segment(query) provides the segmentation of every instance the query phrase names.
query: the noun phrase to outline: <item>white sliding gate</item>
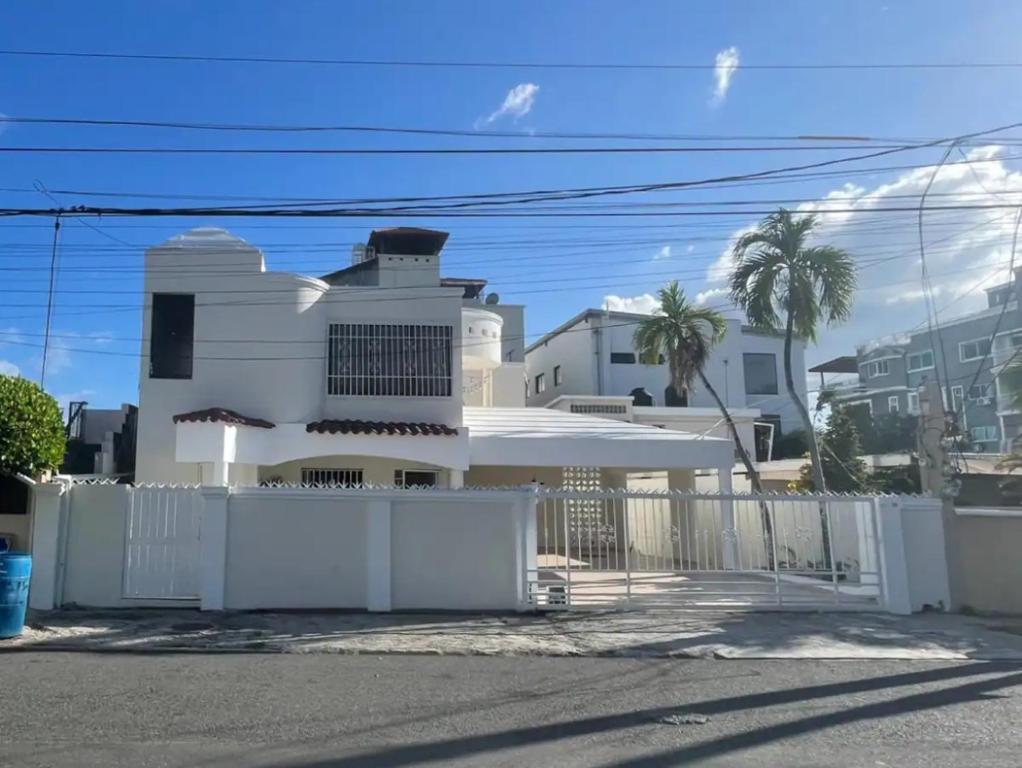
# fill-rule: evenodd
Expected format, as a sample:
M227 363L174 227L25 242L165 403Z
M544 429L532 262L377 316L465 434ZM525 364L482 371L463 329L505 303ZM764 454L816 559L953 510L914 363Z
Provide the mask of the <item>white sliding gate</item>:
M675 492L538 490L536 568L528 573L530 602L537 607L677 606L877 609L881 607L883 590L877 535L876 499L856 496L720 495Z
M123 575L123 597L138 599L197 599L199 595L199 574L200 568L199 537L203 499L199 486L136 486L129 489L129 505L126 523Z

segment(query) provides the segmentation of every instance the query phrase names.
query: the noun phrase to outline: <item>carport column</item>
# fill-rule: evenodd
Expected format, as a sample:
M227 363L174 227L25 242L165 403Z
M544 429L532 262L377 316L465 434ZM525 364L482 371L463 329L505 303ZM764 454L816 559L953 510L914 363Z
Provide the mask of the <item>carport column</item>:
M719 485L721 512L721 527L723 564L725 569L735 569L738 564L737 534L734 511L734 503L731 494L733 493L732 478L733 465L729 464L717 468Z
M29 607L39 610L50 610L58 606L57 596L61 554L61 538L62 499L69 486L59 482L37 484L31 488L32 500L32 530L31 534L32 548L32 566L29 597Z
M367 544L366 548L367 558L367 610L377 612L389 612L391 608L391 531L392 503L390 499L368 501L367 506Z
M226 564L228 525L228 511L230 488L223 486L204 486L201 490L204 501L200 529L200 610L224 610L225 604Z
M464 487L464 471L451 469L449 472L449 489L459 489Z

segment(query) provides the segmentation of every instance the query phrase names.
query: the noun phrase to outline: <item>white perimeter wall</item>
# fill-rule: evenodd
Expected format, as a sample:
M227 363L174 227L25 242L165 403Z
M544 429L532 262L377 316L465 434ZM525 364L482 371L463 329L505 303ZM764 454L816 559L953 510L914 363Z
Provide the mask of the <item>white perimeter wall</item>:
M366 526L367 505L366 501L338 499L335 495L324 494L283 501L272 493L258 496L230 498L228 516L224 605L226 609L306 608L366 608Z

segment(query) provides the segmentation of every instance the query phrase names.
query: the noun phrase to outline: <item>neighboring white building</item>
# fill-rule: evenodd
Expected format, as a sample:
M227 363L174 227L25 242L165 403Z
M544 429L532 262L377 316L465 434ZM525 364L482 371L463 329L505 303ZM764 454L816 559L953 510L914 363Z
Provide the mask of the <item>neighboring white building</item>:
M691 485L695 469L717 469L729 489L733 452L730 440L602 418L597 414L525 408L524 308L482 300L483 280L440 278L440 254L448 233L410 227L374 231L365 246L357 247L351 265L321 277L266 271L261 251L222 229L201 228L181 235L146 251L136 480L250 485L272 481L349 484L447 485L562 484L580 468L606 486L623 486L634 472L673 470L674 486Z
M632 340L637 325L646 315L588 308L526 348L526 360L528 406L548 406L565 396L597 396L633 399L635 417L638 422L671 428L688 427L689 419L711 418L716 414L714 434L727 435L719 421L719 411L710 394L697 382L690 393L676 393L671 385L667 363L643 364ZM705 372L711 383L751 441L752 422L772 424L778 433L803 428L785 388L783 365L784 335L754 329L734 319L728 319L726 336L712 351ZM804 403L807 395L804 368L804 341L793 342L792 361L795 383ZM769 428L763 427L760 438L768 438Z

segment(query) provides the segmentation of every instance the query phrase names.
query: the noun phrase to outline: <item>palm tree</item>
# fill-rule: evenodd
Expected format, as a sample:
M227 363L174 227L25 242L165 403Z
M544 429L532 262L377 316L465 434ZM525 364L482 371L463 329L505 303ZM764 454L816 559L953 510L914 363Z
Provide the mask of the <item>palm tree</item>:
M830 325L845 321L850 316L856 284L856 273L852 258L843 250L829 245L811 245L807 243L818 221L815 215L794 216L786 209L780 208L777 212L766 217L755 230L740 237L733 248L734 267L730 279L730 294L733 301L744 309L750 322L757 327L774 330L784 328L784 368L786 389L803 423L809 444L814 489L820 493L826 492L826 487L817 439L807 407L795 389L791 358L792 343L794 335L815 342L820 321Z
M659 290L660 312L641 321L634 332L634 342L641 360L657 360L661 355L667 360L672 385L679 394L690 390L697 378L717 404L726 423L740 457L747 470L754 492L762 493L759 475L739 437L736 426L728 410L707 378L704 371L711 349L722 340L726 332L726 321L720 313L710 308L692 306L676 281L672 281Z

